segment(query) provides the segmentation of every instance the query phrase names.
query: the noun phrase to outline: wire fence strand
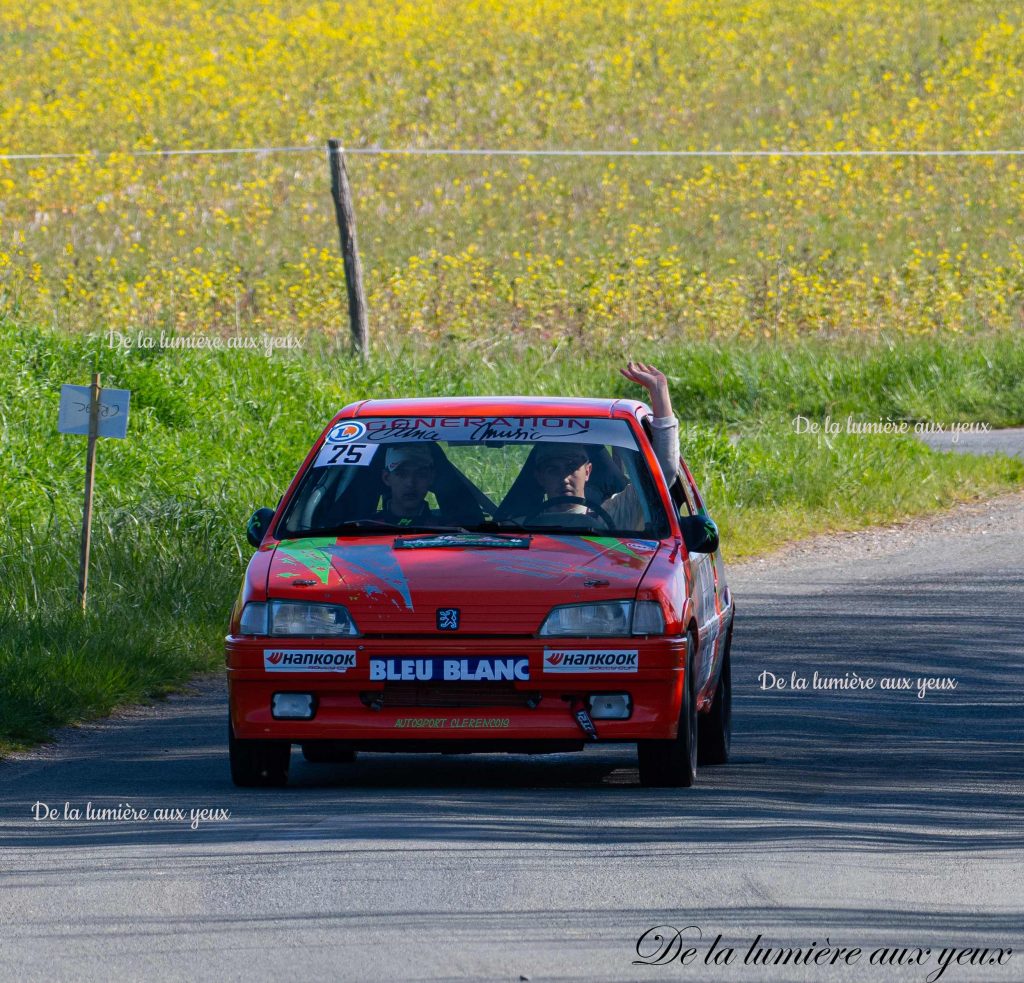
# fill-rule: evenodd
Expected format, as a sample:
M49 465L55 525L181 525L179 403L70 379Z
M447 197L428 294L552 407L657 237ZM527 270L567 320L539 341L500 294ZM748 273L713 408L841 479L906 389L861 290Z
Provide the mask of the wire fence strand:
M920 158L981 158L1024 157L1024 149L913 149L905 148L883 149L699 149L693 150L607 149L570 148L564 149L455 148L403 147L393 148L371 147L344 147L343 153L350 155L409 156L542 157L616 158ZM324 145L299 145L228 148L189 148L142 150L123 150L0 154L0 161L37 161L121 157L169 157L325 153Z

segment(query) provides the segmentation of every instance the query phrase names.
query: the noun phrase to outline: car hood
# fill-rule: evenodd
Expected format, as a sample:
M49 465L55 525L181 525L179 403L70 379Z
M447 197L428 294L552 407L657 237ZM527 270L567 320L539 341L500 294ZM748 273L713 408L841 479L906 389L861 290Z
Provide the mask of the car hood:
M333 537L285 541L276 546L268 571L268 598L339 603L348 608L362 634L437 634L438 608L459 608L459 634L535 634L553 605L631 598L660 545L656 540L591 536L540 535L505 537L472 534Z

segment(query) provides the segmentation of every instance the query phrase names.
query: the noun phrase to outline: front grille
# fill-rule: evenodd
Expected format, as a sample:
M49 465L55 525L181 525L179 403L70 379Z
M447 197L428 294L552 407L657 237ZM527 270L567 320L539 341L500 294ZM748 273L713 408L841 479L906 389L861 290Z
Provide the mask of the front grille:
M511 683L469 683L451 682L443 684L429 684L409 682L390 682L385 684L383 691L383 707L498 707L502 706L517 707L535 705L536 694L516 690Z

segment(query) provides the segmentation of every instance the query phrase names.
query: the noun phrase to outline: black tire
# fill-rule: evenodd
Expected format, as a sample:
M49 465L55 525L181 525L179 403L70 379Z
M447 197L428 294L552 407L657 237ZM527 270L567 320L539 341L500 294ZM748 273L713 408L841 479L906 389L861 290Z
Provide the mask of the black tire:
M236 738L229 720L228 729L229 753L231 777L234 784L240 787L281 787L287 785L291 748L290 742L265 740L244 740Z
M698 715L698 763L702 766L720 765L728 762L730 756L732 703L731 688L731 650L732 628L731 624L725 641L719 680L716 687L711 708L707 713Z
M693 668L696 664L697 643L695 634L690 632L687 665L685 670L684 691L677 737L673 739L657 739L638 741L638 759L640 784L646 787L691 787L696 780L698 735L696 704L693 691Z
M343 764L350 764L356 761L356 752L347 748L337 746L337 742L324 740L326 741L314 741L302 743L301 748L304 759L309 763L320 764L334 763Z

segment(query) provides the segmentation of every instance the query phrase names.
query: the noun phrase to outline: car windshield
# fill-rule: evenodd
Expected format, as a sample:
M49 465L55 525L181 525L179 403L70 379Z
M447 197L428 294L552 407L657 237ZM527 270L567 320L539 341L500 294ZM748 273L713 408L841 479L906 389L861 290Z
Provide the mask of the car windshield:
M333 426L314 462L308 467L275 532L280 539L325 535L379 535L383 532L536 532L565 534L665 537L669 525L649 469L627 421L573 417L431 417L419 419L373 418L343 421Z

